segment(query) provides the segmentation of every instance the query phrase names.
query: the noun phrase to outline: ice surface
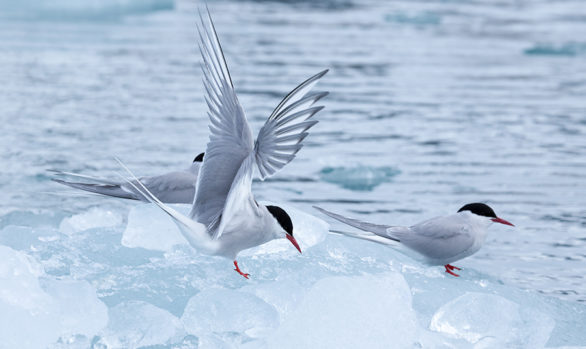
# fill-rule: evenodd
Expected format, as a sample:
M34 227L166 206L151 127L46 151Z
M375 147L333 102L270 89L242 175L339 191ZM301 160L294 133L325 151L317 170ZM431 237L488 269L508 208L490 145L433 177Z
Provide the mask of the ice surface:
M555 325L554 320L536 309L530 308L522 308L516 303L496 295L473 292L469 292L442 306L434 315L431 321L430 329L458 338L464 339L479 348L498 347L516 347L539 348L544 347Z
M183 326L179 319L165 310L159 308L149 303L138 301L131 301L119 304L109 309L109 320L107 328L104 330L98 343L108 348L133 348L137 347L161 344L165 344L176 341L184 336Z
M264 337L279 325L279 316L275 309L259 298L251 294L239 291L219 288L210 288L199 293L190 299L181 318L187 332L199 336L214 334L223 334L228 335L236 333L252 338Z
M269 348L385 348L391 347L402 348L410 347L414 341L417 330L416 316L411 305L411 292L408 285L400 273L388 273L380 275L326 278L317 282L306 295L301 303L271 337L267 341Z
M244 270L251 273L251 280L246 280L234 272L231 262L222 258L204 256L179 240L166 246L161 232L176 225L171 221L157 222L152 206L141 204L131 209L127 225L111 225L108 214L92 209L73 217L90 217L68 235L49 227L6 226L0 232L0 243L13 247L0 246L0 312L0 334L8 347L16 343L25 348L118 348L158 347L165 348L296 348L310 346L324 348L388 347L407 348L487 348L500 347L537 348L586 344L586 307L577 303L565 302L502 285L498 280L468 268L464 269L460 278L452 278L439 268L423 266L383 246L332 235L324 236L328 224L319 219L287 206L305 249L301 256L283 239L284 245L266 245L241 256L240 263ZM39 327L38 335L33 338L27 335L29 325ZM166 252L148 251L142 247L157 248Z
M174 245L188 244L180 232L178 227L168 215L155 205L145 204L139 204L132 208L128 216L128 222L122 238L122 245L129 247L141 247L147 249L165 251L170 251ZM174 208L182 213L186 214L189 210L187 205L170 205Z
M102 227L110 227L120 225L122 222L122 216L118 213L109 210L105 210L98 208L91 208L89 211L71 216L63 219L60 224L59 229L62 232L66 234L71 234L93 228Z
M0 246L0 285L0 330L1 346L8 348L41 348L46 347L58 340L62 336L68 336L75 334L86 336L94 336L107 322L107 308L97 297L94 288L85 281L44 279L45 275L40 265L27 255L4 246Z

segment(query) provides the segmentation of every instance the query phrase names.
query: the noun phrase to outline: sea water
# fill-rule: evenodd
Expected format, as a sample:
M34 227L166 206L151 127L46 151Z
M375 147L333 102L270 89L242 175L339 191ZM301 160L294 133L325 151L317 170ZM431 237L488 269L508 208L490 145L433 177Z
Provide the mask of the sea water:
M239 277L228 260L200 255L185 243L172 222L151 205L80 194L50 181L52 168L114 178L120 169L111 157L118 156L138 175L152 175L189 166L192 159L205 149L208 134L196 39L196 2L177 0L115 0L78 2L65 1L0 1L0 195L0 347L39 348L264 348L311 347L530 348L586 345L586 161L586 6L580 1L322 1L212 1L208 3L221 40L239 98L255 133L284 95L304 79L328 67L330 71L315 89L331 91L306 144L295 160L267 181L252 183L256 198L284 206L291 215L304 253L300 256L285 239L242 253L238 261L251 280ZM492 226L486 244L476 255L455 264L463 268L460 278L451 277L438 267L426 267L383 246L327 234L328 229L349 229L320 215L310 207L314 204L367 221L406 226L427 218L455 212L467 202L488 202L499 215L517 226Z

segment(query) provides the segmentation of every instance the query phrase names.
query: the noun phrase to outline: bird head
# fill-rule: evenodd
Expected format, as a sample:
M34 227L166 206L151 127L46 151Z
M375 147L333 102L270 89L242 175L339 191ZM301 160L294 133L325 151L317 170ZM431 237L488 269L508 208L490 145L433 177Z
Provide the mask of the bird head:
M200 162L202 162L204 157L204 153L203 152L199 154L194 158L193 163Z
M485 217L491 221L494 222L507 225L514 226L513 224L501 218L497 217L493 209L487 205L483 203L471 203L467 204L458 210L458 212L468 211L476 215L481 217Z
M293 225L290 216L281 208L277 206L270 206L265 206L277 222L279 228L278 237L282 237L287 238L300 253L302 252L296 240L293 236Z

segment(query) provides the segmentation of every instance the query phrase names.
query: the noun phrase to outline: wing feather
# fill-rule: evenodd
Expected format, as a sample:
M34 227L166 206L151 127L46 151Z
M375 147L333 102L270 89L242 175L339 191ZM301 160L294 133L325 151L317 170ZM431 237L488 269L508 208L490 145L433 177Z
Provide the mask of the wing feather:
M275 173L295 158L296 153L303 147L302 141L309 135L306 131L315 125L318 121L309 119L322 109L322 106L311 106L329 93L325 92L309 93L311 89L329 70L324 70L303 82L288 94L275 109L259 132L254 148L256 165L259 169L261 180Z
M230 189L237 173L243 161L253 149L253 140L250 128L235 92L227 65L209 10L205 15L200 11L200 22L198 26L199 44L202 60L203 82L206 93L205 99L208 107L210 138L205 151L206 155L203 161L198 179L195 199L190 213L190 217L207 226L212 235L216 229L220 221Z

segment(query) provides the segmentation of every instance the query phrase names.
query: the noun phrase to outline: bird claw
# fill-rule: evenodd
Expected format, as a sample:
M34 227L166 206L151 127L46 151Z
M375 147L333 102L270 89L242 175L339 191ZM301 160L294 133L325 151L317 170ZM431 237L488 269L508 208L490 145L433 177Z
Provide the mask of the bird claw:
M237 263L237 261L234 261L234 264L236 268L234 270L245 278L248 279L249 279L250 274L246 273L243 273L240 269Z
M449 265L451 264L447 264L443 267L445 267L445 272L453 276L457 277L461 276L453 272L454 269L459 270L461 270L461 268L455 266Z

